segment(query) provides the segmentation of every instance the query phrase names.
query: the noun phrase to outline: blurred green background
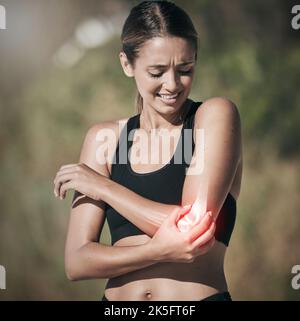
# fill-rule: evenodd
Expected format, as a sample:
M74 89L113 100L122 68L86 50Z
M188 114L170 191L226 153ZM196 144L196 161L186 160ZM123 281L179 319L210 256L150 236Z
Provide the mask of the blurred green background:
M7 30L0 30L0 152L1 201L0 222L0 265L5 266L7 275L7 290L0 290L0 300L98 300L103 293L106 280L68 281L64 271L64 246L72 193L63 202L53 196L53 179L60 165L77 162L84 137L89 126L102 121L132 116L135 112L134 101L136 90L133 80L124 75L119 62L120 38L121 27L131 8L141 1L57 0L1 0L0 4L6 7ZM244 170L236 225L226 257L225 268L229 289L234 300L300 300L300 291L291 287L292 266L300 263L300 222L299 207L300 172L299 168L300 124L299 91L300 61L299 30L292 30L291 1L262 0L173 1L189 13L200 36L200 48L196 75L190 98L199 101L215 96L226 96L235 102L241 114L243 134ZM109 244L110 238L106 225L100 241Z

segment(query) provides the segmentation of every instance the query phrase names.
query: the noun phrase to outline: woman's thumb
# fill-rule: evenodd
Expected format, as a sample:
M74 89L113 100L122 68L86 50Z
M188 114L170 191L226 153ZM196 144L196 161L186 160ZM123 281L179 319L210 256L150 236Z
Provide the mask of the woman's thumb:
M190 204L186 205L180 208L179 212L178 213L178 217L177 222L191 210L192 206L193 205Z
M189 212L192 207L192 204L188 204L184 206L183 205L181 213L184 214L188 212Z
M168 222L172 225L177 223L177 219L180 213L178 213L178 210L173 210L175 211L172 211L170 215L168 217Z

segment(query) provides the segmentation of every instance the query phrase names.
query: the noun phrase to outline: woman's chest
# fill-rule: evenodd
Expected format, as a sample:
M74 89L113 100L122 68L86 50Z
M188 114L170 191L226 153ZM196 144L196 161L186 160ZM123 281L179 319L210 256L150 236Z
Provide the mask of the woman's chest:
M183 145L182 132L182 128L175 128L171 130L165 129L157 130L153 130L149 133L142 129L135 130L132 136L132 142L129 143L128 159L128 163L132 171L141 174L154 172L164 168L167 164L174 163L174 159L178 165L178 163L182 163L183 159L179 159L182 154Z

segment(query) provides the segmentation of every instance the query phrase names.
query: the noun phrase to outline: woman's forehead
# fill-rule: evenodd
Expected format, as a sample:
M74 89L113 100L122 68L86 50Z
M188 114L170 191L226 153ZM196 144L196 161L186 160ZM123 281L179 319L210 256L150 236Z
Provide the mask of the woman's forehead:
M139 55L139 60L144 63L150 66L155 65L163 65L168 64L171 60L178 64L194 61L195 57L195 51L192 47L187 40L177 37L155 37L145 42L145 44L140 48Z

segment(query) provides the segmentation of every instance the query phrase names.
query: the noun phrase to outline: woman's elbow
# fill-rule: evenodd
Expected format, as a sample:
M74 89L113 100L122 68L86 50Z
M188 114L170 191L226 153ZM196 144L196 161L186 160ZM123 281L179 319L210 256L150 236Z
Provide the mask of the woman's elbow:
M69 269L65 269L65 273L68 280L71 281L77 281L81 279L77 277L75 273L74 273L70 270Z
M65 274L68 280L72 281L76 281L81 280L81 275L78 267L78 263L77 263L75 258L70 255L65 258ZM74 253L73 256L75 255Z
M87 258L91 256L82 249L79 249L74 251L65 253L65 274L68 280L72 281L76 281L92 279L97 278L107 278L107 273L104 268L99 268L100 263L97 267L94 266L96 265Z
M66 251L65 256L65 274L68 280L73 281L77 281L82 280L86 278L84 274L82 263L82 256L79 250L74 250L72 251Z
M68 280L71 281L77 281L82 280L82 279L78 273L74 270L72 268L68 267L69 268L65 268L65 274Z

